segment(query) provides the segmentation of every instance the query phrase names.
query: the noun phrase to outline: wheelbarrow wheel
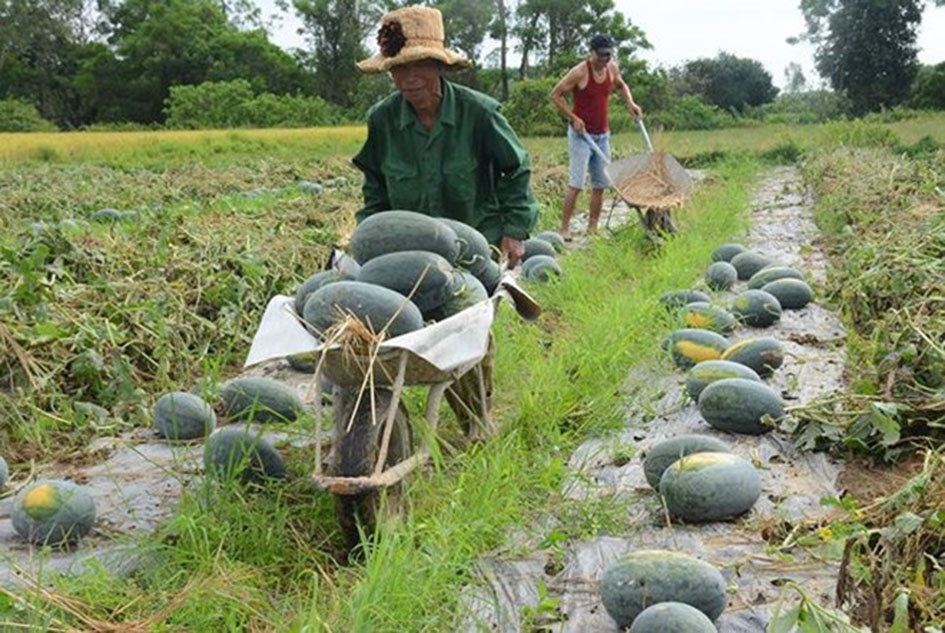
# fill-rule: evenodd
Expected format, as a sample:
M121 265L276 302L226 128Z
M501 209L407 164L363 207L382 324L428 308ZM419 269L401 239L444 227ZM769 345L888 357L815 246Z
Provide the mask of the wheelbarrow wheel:
M391 391L374 390L374 412L370 393L363 394L358 404L358 389L337 387L333 395L333 415L334 429L332 458L329 464L329 474L342 477L358 477L371 475L376 464L383 435L384 422L392 399ZM372 535L378 522L382 496L389 512L399 512L403 484L399 483L383 491L374 490L358 494L335 494L335 503L337 519L349 551L354 551L361 542L361 534ZM398 403L385 466L390 467L412 456L412 443L408 413L402 403ZM357 412L351 417L357 403Z

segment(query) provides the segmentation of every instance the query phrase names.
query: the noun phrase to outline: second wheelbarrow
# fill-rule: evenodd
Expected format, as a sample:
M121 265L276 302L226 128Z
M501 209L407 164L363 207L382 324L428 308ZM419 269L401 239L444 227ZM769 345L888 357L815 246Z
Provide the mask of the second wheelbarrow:
M592 150L606 165L605 170L616 193L627 205L636 209L647 233L658 232L675 233L670 211L684 202L692 188L692 180L689 174L675 158L664 152L654 150L651 140L642 119L638 118L636 122L647 149L645 153L637 154L612 162L589 137L585 137Z

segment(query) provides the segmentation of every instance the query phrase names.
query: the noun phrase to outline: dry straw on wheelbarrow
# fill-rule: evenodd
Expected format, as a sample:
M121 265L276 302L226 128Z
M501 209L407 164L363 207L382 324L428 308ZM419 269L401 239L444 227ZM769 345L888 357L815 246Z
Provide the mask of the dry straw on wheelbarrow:
M614 187L622 199L629 205L645 208L668 209L681 205L691 190L692 180L688 173L673 157L661 149L655 150L642 119L637 119L636 123L648 150L644 153L631 156L611 163L607 166L606 171Z
M614 162L607 169L612 181L613 186L623 200L634 206L664 209L680 206L688 195L689 183L683 184L683 179L671 165L676 161L660 149L650 153L634 156Z

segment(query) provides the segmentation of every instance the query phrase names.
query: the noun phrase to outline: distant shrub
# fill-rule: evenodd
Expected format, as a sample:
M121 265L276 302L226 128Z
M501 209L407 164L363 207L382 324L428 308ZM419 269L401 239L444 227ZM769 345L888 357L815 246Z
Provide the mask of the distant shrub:
M914 110L900 107L896 107L878 112L873 112L864 116L863 120L868 123L887 124L917 118L920 113Z
M945 62L932 66L923 66L920 70L912 87L909 98L909 103L912 107L920 109L931 109L940 110L945 109Z
M172 86L165 106L166 126L175 129L217 129L240 128L307 127L333 124L341 119L340 113L320 97L280 96L269 93L254 94L251 85L245 79L223 82L207 82L192 86Z
M772 102L759 107L750 109L746 114L750 117L772 123L799 124L814 124L842 118L848 110L848 105L845 99L834 91L826 90L813 90L811 91L781 94Z
M57 130L54 124L42 118L36 107L28 102L14 99L2 99L0 103L0 132L45 132Z
M930 135L925 135L912 144L906 145L899 144L896 148L896 153L904 154L914 159L928 159L934 156L943 150L943 145Z
M685 95L665 110L651 113L648 118L651 126L660 126L669 130L702 130L717 129L733 126L736 122L735 118L715 106L705 103L701 98L691 95Z
M519 136L562 136L566 131L567 125L562 116L550 101L549 95L556 82L554 78L523 80L511 85L509 99L502 105L502 111Z
M119 122L108 123L109 122L95 123L80 127L82 131L93 132L134 132L159 130L163 127L159 124L155 123Z
M896 135L889 129L878 123L870 122L863 119L857 119L852 121L834 122L829 123L824 126L825 141L829 145L839 145L865 148L894 147L899 143Z

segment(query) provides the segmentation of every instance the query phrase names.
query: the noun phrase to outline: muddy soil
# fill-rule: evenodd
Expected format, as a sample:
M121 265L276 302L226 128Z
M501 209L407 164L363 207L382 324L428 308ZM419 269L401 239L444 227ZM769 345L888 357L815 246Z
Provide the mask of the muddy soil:
M841 467L822 454L799 454L788 436L777 431L760 437L718 433L706 424L683 389L684 376L667 362L651 367L636 367L624 385L628 397L625 429L615 436L591 439L574 452L563 494L578 500L601 496L628 502L628 533L568 544L562 555L544 550L529 542L534 554L514 560L499 554L479 562L480 584L466 595L470 615L463 630L517 632L532 631L613 633L619 630L601 605L598 590L603 571L623 554L640 549L669 549L688 553L720 567L730 586L729 606L716 624L721 632L763 632L781 600L787 605L798 597L784 586L794 580L812 598L830 605L837 577L837 563L821 554L792 544L791 529L803 520L825 519L831 511L819 504L822 497L836 494ZM752 461L762 474L763 495L750 513L736 521L696 525L673 524L665 516L657 494L647 485L641 465L646 450L663 439L687 433L703 433L728 441L734 452ZM779 324L765 329L744 328L729 338L736 340L764 335L779 339L788 353L784 364L767 383L780 391L788 407L842 388L844 331L836 315L814 302L802 310L785 311ZM816 283L825 277L826 264L811 217L811 203L795 170L784 168L770 172L759 186L753 201L752 228L743 243L781 262L801 269ZM556 602L555 609L541 608L539 590L542 585ZM628 222L635 218L624 209L614 216ZM637 453L627 462L628 446ZM523 615L532 614L527 627ZM745 289L742 281L733 290Z

